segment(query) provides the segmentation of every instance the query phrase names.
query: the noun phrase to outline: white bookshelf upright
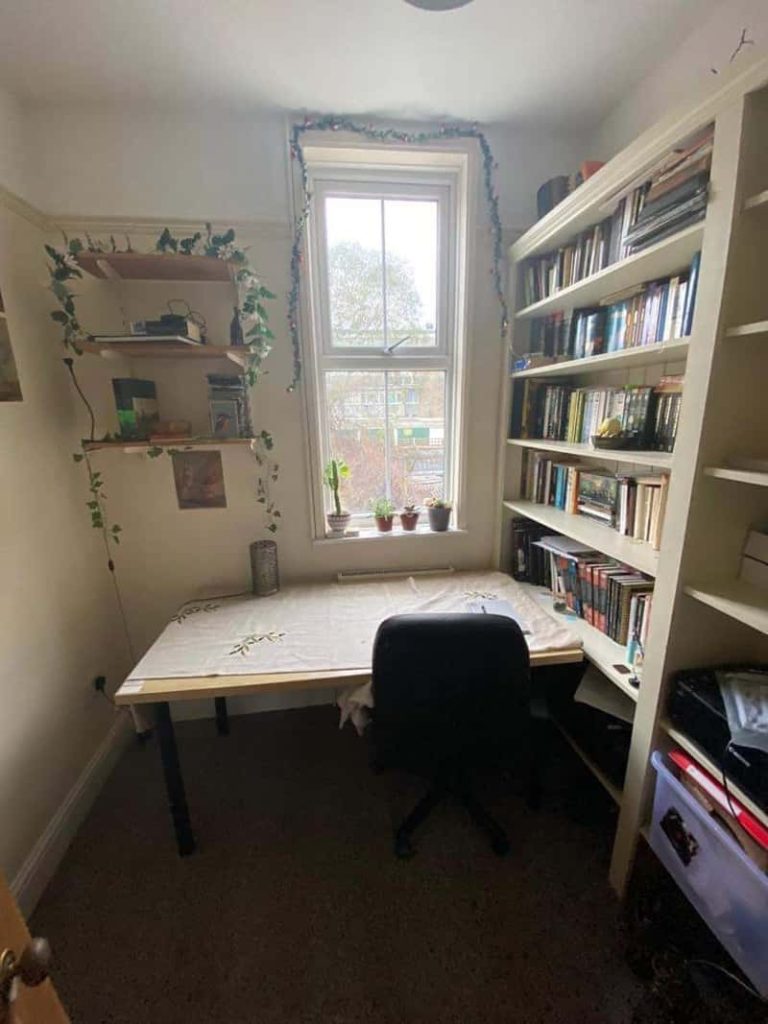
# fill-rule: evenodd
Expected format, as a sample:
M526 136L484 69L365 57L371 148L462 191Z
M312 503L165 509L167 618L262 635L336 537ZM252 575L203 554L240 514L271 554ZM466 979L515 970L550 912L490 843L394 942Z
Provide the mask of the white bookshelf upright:
M513 311L512 351L527 352L531 318L589 305L630 286L683 270L695 252L701 250L700 276L691 336L658 344L509 374L505 366L499 453L499 525L496 558L500 569L511 568L511 517L526 516L655 577L653 609L641 685L635 691L620 668L624 649L583 621L571 622L583 643L586 657L614 684L637 702L624 789L618 790L573 742L620 808L610 872L611 885L622 894L630 876L636 845L647 822L654 775L649 762L652 749L677 744L711 769L709 759L665 720L666 683L675 670L737 660L768 662L768 594L738 581L740 554L749 525L768 522L768 474L731 465L739 457L768 458L768 281L765 270L768 259L768 59L748 64L696 106L670 116L643 134L514 243L510 250L510 307ZM520 266L527 259L550 252L611 213L618 194L681 141L712 122L714 126L710 197L705 220L534 304L520 308L516 300ZM663 374L685 374L682 406L674 454L593 451L586 445L508 438L513 379L568 379L583 385L655 384ZM525 500L520 489L524 453L532 449L571 455L620 472L669 471L671 478L660 552L579 516ZM530 586L533 596L551 610L551 599L539 588ZM768 817L745 799L767 825Z

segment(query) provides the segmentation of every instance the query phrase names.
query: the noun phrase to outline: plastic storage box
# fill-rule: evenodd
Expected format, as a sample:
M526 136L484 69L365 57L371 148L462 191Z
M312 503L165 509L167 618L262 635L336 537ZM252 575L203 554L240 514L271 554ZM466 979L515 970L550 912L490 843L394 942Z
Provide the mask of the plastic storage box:
M662 754L658 751L653 753L651 760L657 775L650 840L652 848L687 897L733 958L763 996L768 996L768 878L744 853L734 838L717 823L676 778Z

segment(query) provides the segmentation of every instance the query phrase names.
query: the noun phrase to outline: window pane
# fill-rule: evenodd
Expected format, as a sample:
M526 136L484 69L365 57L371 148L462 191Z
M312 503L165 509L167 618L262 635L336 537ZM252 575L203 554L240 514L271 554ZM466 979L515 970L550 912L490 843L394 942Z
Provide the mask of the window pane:
M385 448L384 441L385 419L384 393L385 374L381 372L330 372L325 375L329 442L329 456L343 458L350 469L350 477L343 482L341 494L343 508L354 513L369 512L371 500L386 493Z
M343 458L350 468L350 476L343 484L343 503L348 512L369 513L371 500L388 495L399 508L407 502L422 504L432 493L442 493L445 485L445 393L446 375L444 371L333 371L325 374L330 455Z
M438 203L433 200L394 200L374 198L327 197L325 203L331 345L337 347L382 347L404 341L404 347L436 346L437 286Z
M445 484L445 371L400 371L387 373L390 449L390 479L392 499L400 509L406 502L422 505L431 494L442 494Z
M384 319L382 235L382 206L381 199L328 197L325 206L328 256L328 276L331 340L332 346L381 347L385 344Z
M386 305L388 342L395 345L401 338L409 337L404 346L432 346L436 345L437 235L437 201L384 200L385 247L387 274Z

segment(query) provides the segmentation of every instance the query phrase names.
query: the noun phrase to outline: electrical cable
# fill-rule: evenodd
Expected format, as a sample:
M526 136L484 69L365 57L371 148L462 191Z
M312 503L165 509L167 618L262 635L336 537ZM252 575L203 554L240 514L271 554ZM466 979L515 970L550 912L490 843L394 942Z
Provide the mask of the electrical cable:
M86 397L78 381L74 368L74 360L70 357L62 359L65 365L66 365L71 376L75 388L86 408L90 418L90 441L95 441L95 417L93 409L90 403Z

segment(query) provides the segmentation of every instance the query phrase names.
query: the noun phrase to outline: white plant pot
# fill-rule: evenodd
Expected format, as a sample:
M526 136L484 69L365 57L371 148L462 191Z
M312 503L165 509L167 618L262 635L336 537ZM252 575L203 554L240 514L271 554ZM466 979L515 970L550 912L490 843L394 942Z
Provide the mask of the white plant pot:
M340 515L333 513L327 513L327 521L330 532L333 537L342 537L349 525L351 516L349 512L344 512Z

